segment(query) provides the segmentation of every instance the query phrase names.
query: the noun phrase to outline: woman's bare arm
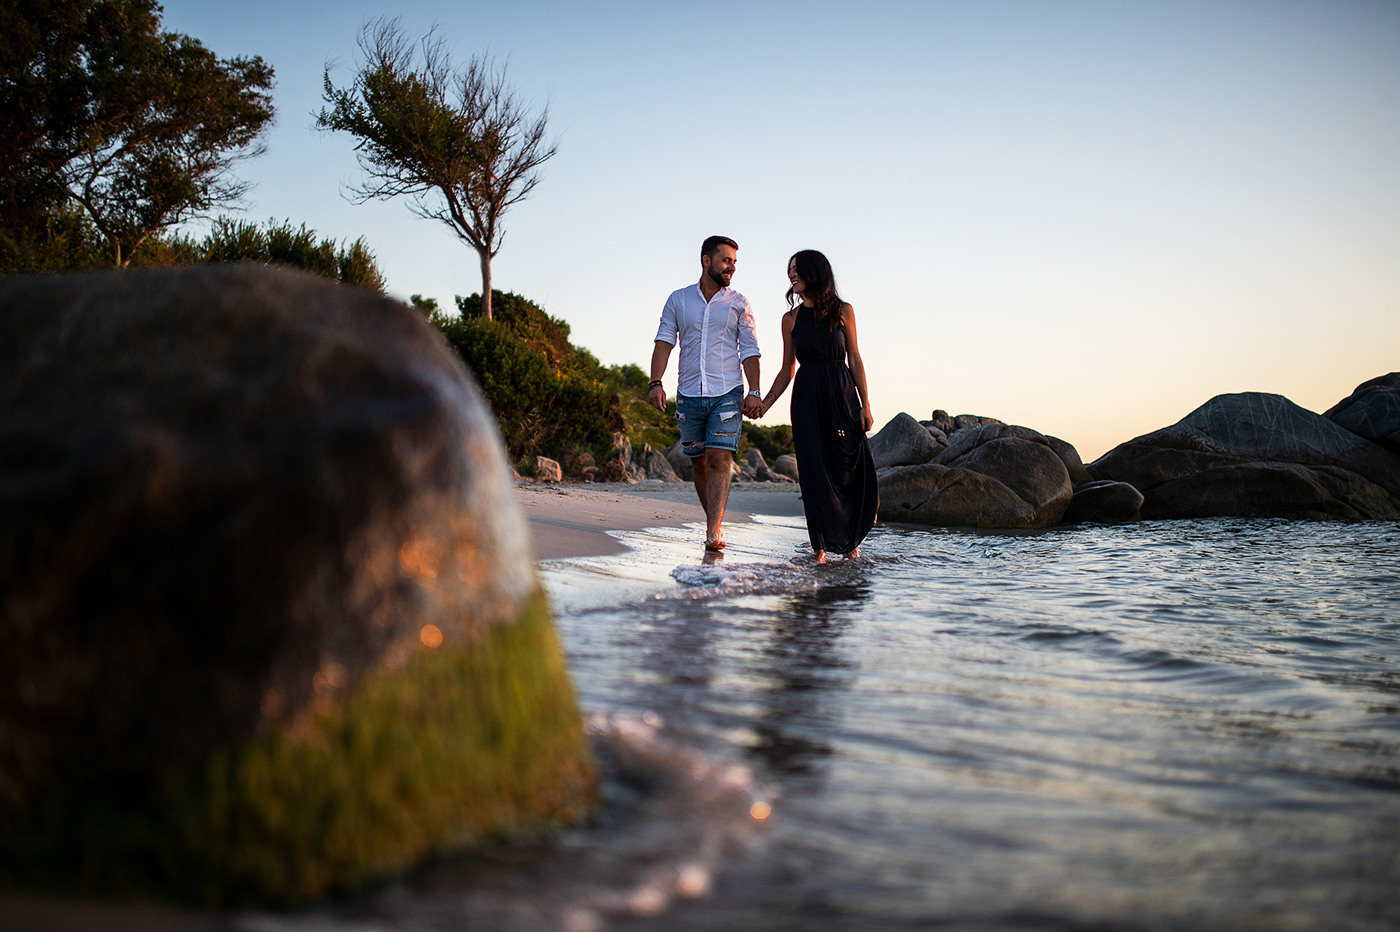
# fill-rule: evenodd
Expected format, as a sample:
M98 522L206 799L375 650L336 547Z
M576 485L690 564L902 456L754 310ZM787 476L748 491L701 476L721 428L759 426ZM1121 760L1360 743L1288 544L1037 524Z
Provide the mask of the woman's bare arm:
M792 340L792 333L797 311L792 310L785 314L782 320L783 346L783 358L771 387L763 399L764 413L779 399L786 390L792 379L796 368L795 351Z
M862 401L862 416L863 430L867 432L873 428L874 419L871 408L864 365L859 351L854 310L851 304L844 304L841 309L841 321L844 332L849 366Z

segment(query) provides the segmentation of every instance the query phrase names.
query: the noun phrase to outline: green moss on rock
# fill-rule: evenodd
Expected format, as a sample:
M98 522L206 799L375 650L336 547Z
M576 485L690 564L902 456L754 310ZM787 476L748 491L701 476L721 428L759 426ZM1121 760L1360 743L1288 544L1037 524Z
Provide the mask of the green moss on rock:
M70 786L51 789L22 823L4 826L1 860L11 880L91 895L164 896L211 906L305 900L348 889L403 869L422 858L489 838L506 837L572 822L593 803L596 779L562 653L542 594L535 596L515 623L492 625L472 643L449 638L436 647L401 644L344 694L316 703L242 746L214 753L201 770L168 776L158 787Z

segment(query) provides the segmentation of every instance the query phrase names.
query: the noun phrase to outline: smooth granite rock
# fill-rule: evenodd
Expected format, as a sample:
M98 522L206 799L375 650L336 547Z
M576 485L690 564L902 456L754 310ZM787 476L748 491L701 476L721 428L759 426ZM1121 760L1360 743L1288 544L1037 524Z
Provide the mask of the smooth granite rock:
M1392 453L1400 455L1400 371L1372 379L1359 385L1351 395L1323 414L1325 418L1355 434L1373 442Z
M683 454L680 441L664 450L664 455L675 473L683 482L693 482L693 466L690 458Z
M869 438L869 442L872 458L877 469L890 466L923 464L931 460L939 453L941 448L928 430L907 413L899 413L878 432Z
M1072 485L1077 486L1092 480L1075 447L1067 442L1053 436L1046 435L1046 440L1050 447L1065 465L1070 477Z
M644 479L653 479L668 482L677 482L681 481L670 464L667 457L664 453L652 449L649 444L644 443L639 451L634 449L632 458L633 464L642 472Z
M771 468L776 474L796 482L799 477L798 464L795 454L783 454L776 458Z
M353 887L463 843L570 821L591 803L594 776L563 657L544 603L496 423L459 360L413 309L312 275L254 266L205 266L197 269L0 278L0 872L7 884L98 895L164 896L211 905L295 901Z
M927 464L879 469L881 520L951 526L1024 528L1049 526L1060 522L1072 498L1072 488L1066 467L1042 435L1028 428L993 423L959 432L951 446Z
M1176 424L1117 446L1087 468L1094 478L1128 482L1144 494L1143 518L1205 517L1221 515L1356 519L1400 517L1400 457L1279 395L1256 393L1218 395Z
M1091 481L1075 486L1070 506L1063 519L1065 523L1095 522L1100 523L1121 523L1140 520L1144 495L1128 483L1104 480Z

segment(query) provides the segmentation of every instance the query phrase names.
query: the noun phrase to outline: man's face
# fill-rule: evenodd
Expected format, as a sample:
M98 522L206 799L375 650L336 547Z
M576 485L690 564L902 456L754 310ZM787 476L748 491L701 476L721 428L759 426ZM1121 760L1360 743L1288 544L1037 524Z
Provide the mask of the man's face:
M702 256L702 268L712 282L721 287L728 287L735 270L737 259L737 253L735 249L727 245L721 244L713 256Z

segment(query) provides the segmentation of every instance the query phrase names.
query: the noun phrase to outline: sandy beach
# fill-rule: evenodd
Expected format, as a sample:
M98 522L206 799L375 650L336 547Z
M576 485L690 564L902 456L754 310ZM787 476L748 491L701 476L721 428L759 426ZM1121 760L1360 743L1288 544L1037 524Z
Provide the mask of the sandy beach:
M620 554L630 549L607 531L637 531L647 528L703 525L705 518L692 483L543 483L527 481L517 484L517 497L528 520L538 559L547 560ZM799 517L804 513L796 483L744 483L731 486L725 524L747 523L754 514Z

